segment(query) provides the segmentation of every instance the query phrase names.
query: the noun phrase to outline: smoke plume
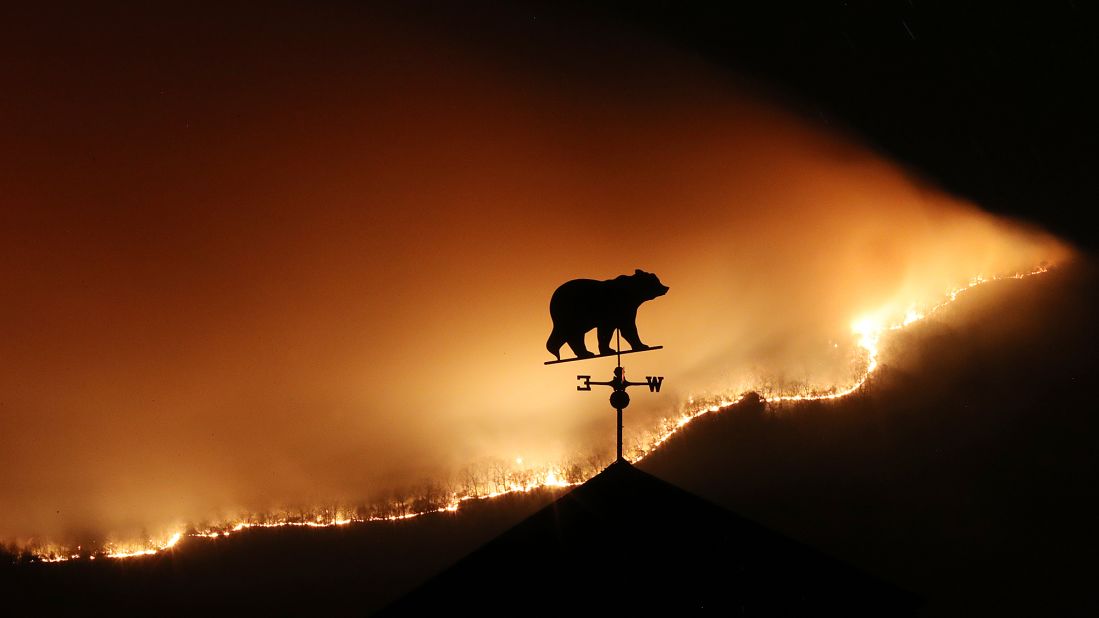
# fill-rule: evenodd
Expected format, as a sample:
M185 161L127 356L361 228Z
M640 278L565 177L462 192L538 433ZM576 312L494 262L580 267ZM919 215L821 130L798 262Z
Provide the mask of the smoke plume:
M17 62L0 109L7 122L0 170L0 411L0 538L151 531L238 511L369 498L485 458L545 462L613 443L613 413L602 394L575 392L577 372L608 379L613 360L544 367L550 293L569 278L609 278L641 268L656 273L672 290L639 310L640 337L666 350L629 357L628 376L666 375L661 394L636 393L626 421L640 427L699 394L848 384L861 361L850 324L862 315L889 317L936 301L975 275L1007 274L1067 258L1067 248L1031 226L994 217L894 165L851 137L809 121L709 66L629 32L579 31L560 44L556 25L509 14L477 37L443 19L414 19L398 10L276 8L261 17L230 7L220 15L194 16L185 6L152 15L134 7L83 15L22 15L11 25Z

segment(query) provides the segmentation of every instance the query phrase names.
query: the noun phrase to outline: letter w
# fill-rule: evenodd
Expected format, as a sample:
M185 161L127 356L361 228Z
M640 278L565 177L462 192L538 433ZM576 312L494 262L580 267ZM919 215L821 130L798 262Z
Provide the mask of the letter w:
M651 392L659 392L663 381L664 377L645 376L646 382Z

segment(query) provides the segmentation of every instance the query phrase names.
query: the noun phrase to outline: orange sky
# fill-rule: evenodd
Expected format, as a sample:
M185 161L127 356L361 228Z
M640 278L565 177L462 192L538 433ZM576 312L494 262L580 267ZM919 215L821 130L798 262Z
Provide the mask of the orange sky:
M641 337L668 350L631 358L631 376L667 375L662 394L635 396L636 421L669 410L690 394L734 388L768 377L827 384L850 375L849 324L859 313L932 301L975 274L1012 272L1067 255L1054 239L946 196L842 135L814 126L695 61L626 33L602 33L566 50L518 31L476 42L465 32L347 7L314 14L287 7L262 20L231 8L214 24L179 7L176 13L38 16L9 41L16 61L0 109L12 130L0 136L0 436L0 538L151 527L238 509L369 497L400 483L414 483L481 457L553 459L610 439L613 422L603 397L574 392L576 366L544 367L549 295L560 282L577 277L608 278L640 268L657 273L673 291L640 311Z

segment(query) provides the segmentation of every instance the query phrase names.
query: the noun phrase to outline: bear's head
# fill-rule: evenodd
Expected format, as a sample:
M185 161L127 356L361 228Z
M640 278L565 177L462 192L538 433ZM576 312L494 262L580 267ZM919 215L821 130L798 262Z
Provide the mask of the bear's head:
M642 302L654 299L667 293L670 288L662 284L659 279L655 274L636 269L634 274L629 277L631 286Z

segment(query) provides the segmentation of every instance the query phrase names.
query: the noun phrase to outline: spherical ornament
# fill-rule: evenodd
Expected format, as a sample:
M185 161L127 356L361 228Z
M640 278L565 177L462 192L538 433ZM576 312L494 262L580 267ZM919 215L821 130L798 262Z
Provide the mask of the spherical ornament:
M621 409L625 408L629 405L630 399L628 395L625 391L616 391L611 394L610 399L611 405L617 409Z

